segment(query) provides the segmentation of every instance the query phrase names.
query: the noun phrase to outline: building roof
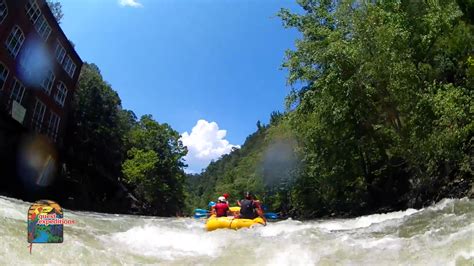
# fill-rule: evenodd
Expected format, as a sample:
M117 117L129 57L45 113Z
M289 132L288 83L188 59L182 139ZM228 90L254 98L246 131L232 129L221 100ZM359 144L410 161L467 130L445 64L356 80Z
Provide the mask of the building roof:
M70 51L72 51L76 57L80 62L82 66L83 62L81 58L77 52L76 52L75 48L64 32L54 16L46 1L47 0L36 0L39 1L41 5L46 5L46 8L43 9L46 10L46 11L44 15L49 17L48 21L54 21L54 25L51 25L51 27L56 27L57 32L64 37L65 40L67 40L67 45ZM80 71L80 68L77 69Z

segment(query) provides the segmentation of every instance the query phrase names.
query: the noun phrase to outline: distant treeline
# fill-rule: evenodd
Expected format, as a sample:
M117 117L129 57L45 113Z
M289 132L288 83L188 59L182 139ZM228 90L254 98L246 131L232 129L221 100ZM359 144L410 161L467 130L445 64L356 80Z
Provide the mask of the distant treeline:
M279 14L285 27L298 29L302 37L296 41L296 49L288 51L284 65L289 71L288 83L295 86L293 91L287 98L288 111L284 114L274 113L269 125L257 124L258 130L248 138L243 146L209 165L201 174L187 176L188 206L206 206L209 200L215 200L219 194L229 192L235 201L244 191L250 190L274 210L302 217L367 213L375 211L421 206L448 196L459 197L467 195L473 183L474 99L474 3L468 0L400 1L363 1L301 0L302 14L283 9Z

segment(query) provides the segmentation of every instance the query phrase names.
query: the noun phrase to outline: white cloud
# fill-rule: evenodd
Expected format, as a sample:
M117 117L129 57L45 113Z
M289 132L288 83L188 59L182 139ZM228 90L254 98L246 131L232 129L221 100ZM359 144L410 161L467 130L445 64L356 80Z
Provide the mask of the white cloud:
M144 6L140 3L136 1L138 0L119 0L119 4L122 6L137 7L142 7Z
M220 130L218 124L215 122L210 122L200 119L193 128L190 134L187 132L181 133L181 139L183 143L188 149L188 153L185 159L188 166L187 172L200 172L200 170L208 166L211 161L217 159L222 155L230 153L233 147L240 148L240 146L231 144L225 139L227 132L226 130Z

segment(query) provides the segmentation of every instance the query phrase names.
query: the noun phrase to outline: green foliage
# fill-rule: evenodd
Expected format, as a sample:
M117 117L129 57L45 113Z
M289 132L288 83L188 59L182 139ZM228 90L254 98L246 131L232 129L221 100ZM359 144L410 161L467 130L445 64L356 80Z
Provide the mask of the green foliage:
M248 137L241 149L234 149L230 154L222 156L219 160L210 164L203 173L196 175L187 175L188 208L206 207L209 201L214 201L224 193L229 193L231 197L230 202L235 205L235 202L243 197L243 193L247 191L251 192L273 209L282 209L289 208L287 203L289 194L289 188L293 178L292 174L296 164L294 151L296 143L288 131L288 126L284 125L285 115L275 112L272 116L271 125L263 125L258 122L257 131Z
M186 155L187 151L180 141L179 134L166 124L159 124L149 115L144 115L138 122L135 114L131 111L122 109L120 97L103 79L97 66L93 64L86 64L82 68L76 93L67 126L67 157L66 161L71 177L79 183L91 201L96 201L100 198L111 199L115 197L118 189L123 181L147 207L148 214L165 215L174 215L183 207L185 194L183 190L184 176L182 158Z
M153 178L153 173L155 170L158 162L158 158L157 154L153 150L145 151L136 148L132 148L128 153L129 159L123 163L123 172L126 182L135 185L137 185Z
M133 185L138 193L147 203L152 205L158 215L163 215L180 211L184 204L184 173L182 169L184 165L182 160L188 150L181 144L179 132L174 131L168 124L160 124L152 119L151 115L145 115L131 128L127 135L128 146L132 147L128 152L128 159L123 162L123 172L126 182Z
M303 165L295 191L299 204L294 208L323 213L335 211L356 211L388 205L398 205L410 189L416 191L456 176L472 176L472 170L468 162L471 148L472 128L472 92L466 88L472 88L472 78L467 75L469 70L466 63L473 50L473 27L462 20L462 13L455 1L402 1L398 2L382 1L363 2L343 1L300 1L307 13L302 15L293 14L287 10L281 10L280 15L287 27L295 27L304 35L296 44L297 50L287 52L287 60L284 65L290 71L288 83L302 82L308 84L303 90L295 90L289 98L291 104L297 104L296 110L290 115L290 122L300 142Z
M472 23L472 1L457 0L431 1L359 1L299 0L304 13L294 13L284 9L279 13L285 27L294 28L301 32L301 39L296 41L296 49L287 51L284 65L289 71L288 84L295 87L287 98L288 114L272 113L271 125L263 126L258 122L258 131L248 138L242 148L214 162L201 174L188 179L193 200L201 197L200 207L224 192L239 193L248 188L254 190L274 209L306 217L343 213L359 214L382 208L402 208L408 206L418 206L437 198L440 188L457 180L473 180L472 157L473 132L474 30Z
M64 14L63 15L62 8L62 4L58 1L51 0L47 0L46 2L51 10L58 24L60 24Z
M112 179L116 179L120 174L120 168L124 153L123 146L123 140L126 126L121 122L121 102L118 95L102 78L95 65L84 64L80 75L78 87L71 110L68 128L68 144L70 155L72 156L70 164L75 165L77 169L81 169L85 172L92 171L104 171L110 174Z

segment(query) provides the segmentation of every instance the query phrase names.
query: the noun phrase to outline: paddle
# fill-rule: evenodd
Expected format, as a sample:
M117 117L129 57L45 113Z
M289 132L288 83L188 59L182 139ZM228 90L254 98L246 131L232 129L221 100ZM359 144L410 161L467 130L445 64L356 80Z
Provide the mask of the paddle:
M210 211L205 209L198 209L200 208L194 210L196 211L193 212L198 213L207 213Z
M194 216L194 218L198 219L201 218L207 218L207 214L205 213L195 213Z
M194 217L196 218L200 218L207 217L210 212L210 211L206 209L202 209L198 208L194 210L195 214ZM208 207L212 207L216 205L216 203L212 201L210 201L208 205Z
M264 217L267 219L278 219L278 214L276 213L266 212L268 213L264 213Z
M207 218L210 212L209 210L197 208L196 210L195 208L194 214L194 218L198 219L201 218Z
M209 211L201 209L196 209L194 216L194 218L198 219L201 218L207 218ZM273 220L274 219L278 219L278 214L276 213L264 213L264 217L267 219Z

